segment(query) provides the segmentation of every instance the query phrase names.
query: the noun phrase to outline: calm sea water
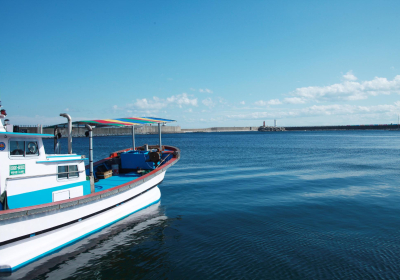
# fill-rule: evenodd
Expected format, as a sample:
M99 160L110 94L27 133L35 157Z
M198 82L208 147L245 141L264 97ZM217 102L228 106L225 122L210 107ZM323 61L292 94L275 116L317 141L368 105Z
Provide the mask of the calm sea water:
M400 279L400 131L358 131L342 132L329 132L237 133L204 133L163 135L163 144L178 146L182 153L180 162L168 170L164 181L160 186L162 194L161 202L91 236L19 270L8 278L65 279L296 279ZM94 141L95 159L101 159L113 151L129 147L131 143L130 137L96 137ZM74 152L88 155L88 138L75 138ZM138 135L137 144L157 143L157 135ZM48 151L52 150L52 140L45 143Z

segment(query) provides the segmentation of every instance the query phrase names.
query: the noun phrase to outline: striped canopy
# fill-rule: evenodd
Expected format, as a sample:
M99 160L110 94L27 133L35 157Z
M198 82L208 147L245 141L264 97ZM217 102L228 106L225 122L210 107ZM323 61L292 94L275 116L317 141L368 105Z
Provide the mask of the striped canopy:
M175 122L175 120L164 119L160 118L146 117L128 117L126 118L109 119L95 120L86 120L73 122L73 124L87 124L92 125L97 127L106 126L120 126L118 127L126 126L139 125L154 124L171 122Z
M149 117L127 117L125 118L110 119L94 120L86 120L76 121L72 123L74 126L78 126L88 124L92 126L100 127L111 126L123 127L124 126L141 125L156 124L161 123L161 124L169 122L175 122L175 120L166 119ZM50 127L66 127L67 125L65 122L64 124L55 125Z

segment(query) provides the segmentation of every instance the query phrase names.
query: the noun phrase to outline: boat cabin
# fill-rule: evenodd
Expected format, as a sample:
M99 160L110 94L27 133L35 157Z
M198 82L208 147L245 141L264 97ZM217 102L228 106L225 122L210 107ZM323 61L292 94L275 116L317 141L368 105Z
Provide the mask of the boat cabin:
M85 156L73 154L46 154L43 143L43 137L54 137L50 134L39 134L10 132L6 131L0 127L0 194L7 190L7 200L8 208L12 209L59 201L85 195L90 193L90 181L86 180L85 163ZM0 209L3 209L3 203L0 203Z

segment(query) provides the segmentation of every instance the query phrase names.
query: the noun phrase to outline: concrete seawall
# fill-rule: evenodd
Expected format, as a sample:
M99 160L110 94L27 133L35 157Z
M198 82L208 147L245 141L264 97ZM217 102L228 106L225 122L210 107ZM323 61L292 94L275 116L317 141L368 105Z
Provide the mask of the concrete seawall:
M162 126L162 134L175 133L180 133L211 132L224 132L247 131L257 131L259 127L217 127L194 129L183 129L179 126ZM132 127L105 127L103 128L93 128L93 136L102 136L125 135L132 135ZM135 127L135 134L158 134L158 126L145 126L141 127ZM85 128L73 128L72 133L73 137L83 137L86 130ZM20 126L20 130L23 130L29 133L38 133L38 128L35 126ZM43 128L43 133L48 134L54 134L54 128ZM67 136L66 129L62 128L61 132L64 137Z
M398 130L400 129L400 125L396 124L377 124L375 125L351 125L329 126L310 126L290 127L286 127L284 128L288 131L312 131L333 130Z
M181 131L185 133L198 132L226 132L245 131L257 131L258 129L258 127L212 127L210 128L192 129L181 129Z
M290 127L283 127L287 131L311 131L334 130L400 130L400 125L394 124L384 124L380 125L370 125L326 126L312 126ZM179 126L162 126L162 134L175 133L200 133L223 132L245 132L258 131L258 127L215 127L207 128L183 129ZM93 136L103 136L126 135L132 135L132 127L105 127L103 128L93 128ZM144 126L135 128L135 134L158 134L158 126ZM39 130L37 126L20 126L20 130L30 133L38 133ZM73 128L73 137L83 137L86 130L85 128ZM54 134L54 128L43 128L43 133L48 134ZM61 129L62 135L67 137L66 129Z

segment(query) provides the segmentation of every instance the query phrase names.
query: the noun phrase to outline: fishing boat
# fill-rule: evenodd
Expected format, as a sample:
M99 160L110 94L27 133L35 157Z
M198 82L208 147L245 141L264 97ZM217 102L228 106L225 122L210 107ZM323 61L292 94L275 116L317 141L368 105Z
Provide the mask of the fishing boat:
M161 145L161 126L174 120L147 117L141 118L128 118L97 120L89 120L73 122L70 116L66 114L59 115L68 119L68 123L54 126L54 134L23 133L15 131L15 127L5 122L6 112L3 108L0 112L0 194L0 272L10 273L40 258L52 253L159 201L161 196L158 186L163 180L167 169L176 163L180 157L180 151L176 147ZM132 127L132 146L123 150L112 152L109 157L93 163L93 127L104 127L107 126L121 127L126 126ZM135 147L135 126L150 125L158 125L159 145ZM72 152L72 127L85 127L89 150L89 158ZM62 129L66 130L68 139L68 154L60 154L60 138ZM54 153L46 154L42 139L47 137L54 138Z

